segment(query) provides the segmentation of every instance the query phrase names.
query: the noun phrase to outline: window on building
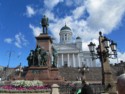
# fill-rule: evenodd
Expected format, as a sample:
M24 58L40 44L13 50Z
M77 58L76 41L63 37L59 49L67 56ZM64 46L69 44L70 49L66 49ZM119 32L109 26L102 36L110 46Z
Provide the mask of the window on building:
M65 34L65 40L67 40L67 34Z
M63 36L62 38L62 42L64 40Z

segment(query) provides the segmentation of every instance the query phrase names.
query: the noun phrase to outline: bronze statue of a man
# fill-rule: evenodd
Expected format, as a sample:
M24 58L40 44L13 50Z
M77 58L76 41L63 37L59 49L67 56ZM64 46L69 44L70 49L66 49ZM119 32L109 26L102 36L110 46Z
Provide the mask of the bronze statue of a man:
M42 47L41 54L41 60L42 66L46 66L47 64L47 62L48 58L47 59L48 55L47 51L45 51Z
M44 16L41 21L41 22L43 29L43 34L47 34L48 33L48 29L49 23L48 24L48 19L44 14Z
M36 58L36 66L40 66L41 60L41 56L40 52L41 54L41 49L40 45L37 45L36 50L35 48Z
M53 51L52 55L53 53L53 63L52 67L57 67L57 54L58 56L57 50L53 47L52 46Z
M35 51L31 50L29 56L27 57L28 63L29 68L30 66L34 65L34 52Z

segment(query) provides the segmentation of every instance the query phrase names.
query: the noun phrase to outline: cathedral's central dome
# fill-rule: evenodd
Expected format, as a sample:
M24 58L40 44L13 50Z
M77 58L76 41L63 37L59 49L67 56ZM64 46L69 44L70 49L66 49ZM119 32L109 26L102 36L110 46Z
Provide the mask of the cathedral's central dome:
M64 25L60 30L60 34L59 32L60 38L60 43L64 44L69 43L71 43L72 39L72 32L70 28L71 27L68 27L65 23L65 27Z
M60 31L70 30L71 32L71 29L66 25L63 27L62 27Z

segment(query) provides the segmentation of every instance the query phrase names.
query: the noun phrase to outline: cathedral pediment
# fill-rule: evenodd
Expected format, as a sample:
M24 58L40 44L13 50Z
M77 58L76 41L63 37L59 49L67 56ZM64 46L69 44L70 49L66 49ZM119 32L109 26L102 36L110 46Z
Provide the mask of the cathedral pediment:
M74 48L73 47L69 47L63 46L64 47L59 47L58 50L73 50Z
M56 44L55 48L58 50L77 50L76 46L75 48L73 44L72 46L70 45L59 45L57 46Z

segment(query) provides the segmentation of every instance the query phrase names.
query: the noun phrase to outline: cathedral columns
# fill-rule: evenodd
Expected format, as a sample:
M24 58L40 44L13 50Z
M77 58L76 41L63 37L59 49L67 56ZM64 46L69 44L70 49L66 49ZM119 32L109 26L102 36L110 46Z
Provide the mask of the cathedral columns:
M59 67L59 62L58 64L59 60L59 56L57 56L57 67Z
M64 65L63 56L63 52L61 57L62 59L62 68Z
M80 67L80 61L79 52L77 56L78 60L78 67Z
M69 58L69 54L67 54L68 62L68 68L70 65Z
M72 56L73 56L73 67L75 67L75 59L74 52Z

